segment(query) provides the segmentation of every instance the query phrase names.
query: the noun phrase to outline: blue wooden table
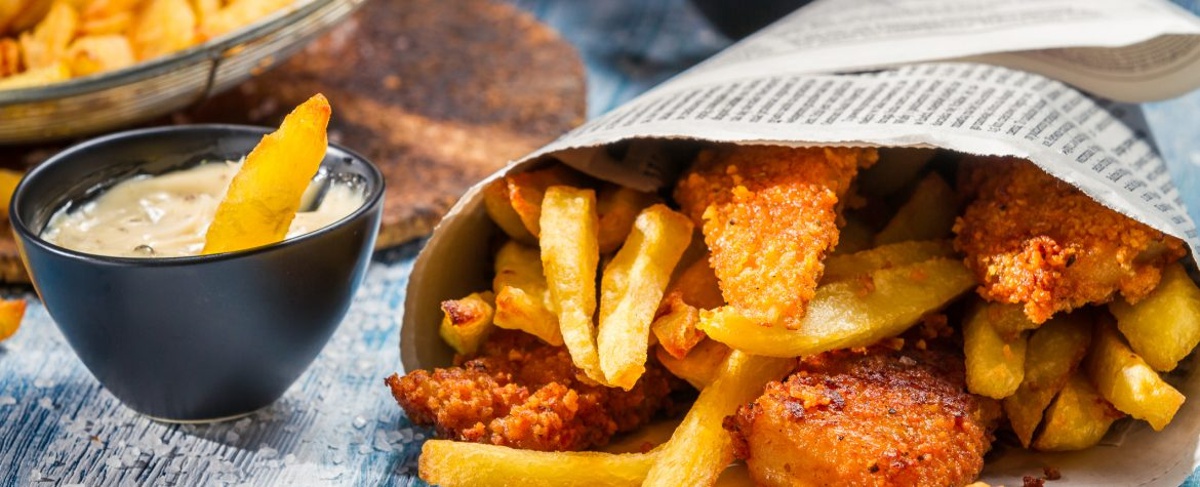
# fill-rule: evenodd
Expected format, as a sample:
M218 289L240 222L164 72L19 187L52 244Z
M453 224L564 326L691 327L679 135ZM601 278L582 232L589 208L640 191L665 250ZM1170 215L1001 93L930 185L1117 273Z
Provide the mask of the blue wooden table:
M381 380L399 368L398 329L408 276L420 242L378 253L344 323L309 371L277 403L242 420L209 425L168 425L149 420L121 406L109 392L98 385L71 351L39 303L33 300L21 330L11 339L0 344L0 486L137 485L423 485L415 479L415 458L429 431L410 426ZM588 68L590 116L602 113L729 44L712 30L684 0L597 2L562 0L520 0L516 3L556 28L580 50ZM1200 92L1174 100L1146 105L1146 113L1157 141L1196 219L1200 219L1200 143L1196 136L1196 114L1200 112ZM8 294L32 296L27 288L8 289ZM1182 4L1200 13L1200 0ZM1194 476L1187 484L1199 485Z

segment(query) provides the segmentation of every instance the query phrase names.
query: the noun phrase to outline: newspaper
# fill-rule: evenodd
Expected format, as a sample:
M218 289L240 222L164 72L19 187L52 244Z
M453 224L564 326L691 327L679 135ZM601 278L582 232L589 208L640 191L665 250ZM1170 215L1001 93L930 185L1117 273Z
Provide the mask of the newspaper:
M663 188L679 170L668 157L613 159L602 146L629 139L649 137L710 140L748 144L909 146L946 148L966 153L1026 157L1053 175L1076 186L1105 205L1187 242L1193 256L1200 255L1198 231L1148 134L1136 102L1174 96L1200 87L1200 19L1164 0L819 0L609 113L591 121L506 169L552 156L595 176L645 190ZM1049 455L1014 449L991 456L982 480L994 484L1021 485L1023 475L1039 475L1043 466L1059 467L1065 477L1054 485L1177 485L1199 465L1200 400L1188 400L1167 430L1155 433L1138 422L1104 445L1076 453ZM426 361L437 330L419 323L435 322L436 300L466 294L465 283L488 267L463 256L487 253L470 235L484 223L479 186L467 193L435 233L415 265L407 301L401 345L406 368ZM1185 374L1178 387L1189 397L1200 397L1200 374Z

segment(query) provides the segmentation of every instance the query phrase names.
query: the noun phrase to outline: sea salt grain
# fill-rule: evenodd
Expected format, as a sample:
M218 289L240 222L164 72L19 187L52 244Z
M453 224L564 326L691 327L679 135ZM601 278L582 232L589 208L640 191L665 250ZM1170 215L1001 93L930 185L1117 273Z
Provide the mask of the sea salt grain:
M5 406L12 405L17 403L16 399L11 396L5 395L0 397L0 406Z
M366 419L361 416L356 416L353 420L353 426L357 429L363 429L367 423Z
M55 409L53 402L50 398L44 397L38 400L38 406L44 409L51 410Z

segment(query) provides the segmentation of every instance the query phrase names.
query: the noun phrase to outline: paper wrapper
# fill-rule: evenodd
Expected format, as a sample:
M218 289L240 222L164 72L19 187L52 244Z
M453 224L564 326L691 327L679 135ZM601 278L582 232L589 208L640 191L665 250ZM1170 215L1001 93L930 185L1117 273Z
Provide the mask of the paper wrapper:
M1187 242L1194 257L1200 245L1196 228L1148 136L1138 107L1084 94L1071 86L1033 71L1064 79L1095 94L1133 101L1185 92L1196 87L1200 47L1200 21L1168 3L1149 0L1111 2L936 0L817 2L631 102L579 128L471 188L441 222L413 267L401 333L401 358L406 370L448 365L451 353L438 336L439 302L491 287L490 241L499 231L484 212L481 188L492 180L554 158L597 177L645 190L671 185L685 162L669 151L614 159L603 146L646 137L749 144L911 146L944 148L970 154L1009 155L1030 159L1051 174L1083 190L1104 205ZM981 480L994 485L1021 485L1024 475L1040 476L1043 467L1057 467L1064 477L1053 485L1177 485L1200 464L1200 373L1181 372L1177 386L1188 398L1168 428L1157 433L1141 422L1119 423L1102 445L1080 452L1052 454L1006 448L991 455ZM884 67L929 60L946 61ZM1132 44L1121 48L1084 47Z

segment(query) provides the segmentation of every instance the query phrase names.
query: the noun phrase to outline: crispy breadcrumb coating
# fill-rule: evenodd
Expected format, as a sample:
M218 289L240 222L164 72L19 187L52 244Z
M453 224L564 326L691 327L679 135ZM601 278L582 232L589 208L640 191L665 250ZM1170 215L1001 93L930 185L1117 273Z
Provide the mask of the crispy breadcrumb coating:
M681 382L669 375L653 360L647 363L647 371L631 391L609 388L591 382L574 366L566 348L547 345L531 335L516 331L496 330L482 348L480 355L451 368L413 371L402 377L396 374L385 379L394 397L414 424L434 426L439 437L543 451L575 451L606 444L614 434L635 429L649 421L651 417L671 405L670 392Z
M1030 162L1013 158L977 158L961 164L960 190L967 196L975 198L955 224L955 248L966 255L966 264L975 274L980 283L979 294L990 301L1023 305L1025 313L1035 323L1042 323L1058 312L1072 310L1087 304L1104 304L1120 295L1133 304L1158 286L1164 266L1186 255L1183 242L1103 206L1076 188L1049 175Z
M991 433L999 416L999 407L993 400L972 395L965 391L963 358L943 350L895 350L878 345L868 350L843 350L828 352L802 360L796 372L782 382L768 383L763 395L726 420L726 427L733 434L737 458L744 459L755 483L766 486L884 485L937 486L965 485L977 478L993 438Z
M839 199L847 192L858 169L874 163L878 156L874 149L844 148L793 148L777 146L736 146L716 151L703 151L675 189L675 199L702 231L711 253L710 262L718 277L724 299L740 313L765 324L781 322L787 325L803 317L823 271L822 259L838 242Z

